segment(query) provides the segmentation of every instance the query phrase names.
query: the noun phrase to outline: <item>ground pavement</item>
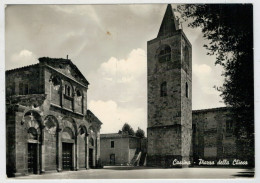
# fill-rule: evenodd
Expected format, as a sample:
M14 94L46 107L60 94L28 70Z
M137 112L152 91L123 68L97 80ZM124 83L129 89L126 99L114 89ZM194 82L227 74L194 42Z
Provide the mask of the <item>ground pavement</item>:
M52 172L39 175L33 175L16 177L15 179L187 179L211 179L218 178L216 179L237 178L253 178L254 174L254 169L249 169L227 168L194 168L196 167L190 168L175 169L171 168L166 169L160 168L134 167L114 166L109 166L102 169L94 169L74 171Z

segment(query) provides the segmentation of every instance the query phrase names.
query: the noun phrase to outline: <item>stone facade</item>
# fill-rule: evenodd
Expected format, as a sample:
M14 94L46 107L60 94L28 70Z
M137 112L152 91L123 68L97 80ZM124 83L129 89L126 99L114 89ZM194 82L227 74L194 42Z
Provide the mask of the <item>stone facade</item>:
M170 4L169 6L168 4L157 38L147 42L148 87L148 126L147 130L148 146L147 165L152 166L171 167L174 159L181 161L189 161L192 131L192 111L191 104L192 98L191 94L192 82L192 74L191 45L184 33L179 27L178 23L175 18Z
M140 152L142 151L141 156L144 161L146 154L146 141L145 137L144 139L126 134L112 133L110 134L101 134L100 138L101 146L102 148L100 157L102 166L103 165L130 165L134 157Z
M192 120L193 130L193 141L192 139L193 147L193 159L195 164L199 164L199 159L202 159L206 161L213 161L217 162L218 160L225 159L231 162L238 157L239 153L237 151L237 147L236 138L234 135L234 129L236 124L232 117L231 112L231 108L223 107L222 108L218 108L199 110L194 110L192 113L193 122Z
M40 63L33 65L6 71L6 144L7 176L13 176L31 173L40 173L53 170L59 171L68 170L77 170L83 168L96 167L99 162L100 150L100 129L102 124L94 114L87 109L87 92L89 83L74 64L69 59L55 59L43 57L38 59Z

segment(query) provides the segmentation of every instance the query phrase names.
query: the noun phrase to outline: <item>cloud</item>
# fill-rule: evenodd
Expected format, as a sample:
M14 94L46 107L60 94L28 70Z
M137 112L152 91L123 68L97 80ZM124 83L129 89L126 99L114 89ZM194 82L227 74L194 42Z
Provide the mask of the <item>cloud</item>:
M35 56L31 51L24 49L17 53L14 53L11 57L9 61L10 62L7 66L7 70L8 69L16 68L29 65L38 63L37 60L36 54Z
M127 56L125 59L120 59L112 57L105 62L103 62L97 70L97 72L93 72L89 74L87 78L88 78L91 84L89 92L89 96L93 99L98 100L98 99L109 100L113 100L120 104L120 102L125 103L130 102L137 103L133 105L140 105L144 106L146 102L146 87L147 83L146 78L147 69L146 54L144 50L140 49L133 49ZM102 93L99 92L102 91Z
M100 100L94 101L96 100L91 100L89 104L89 107L92 112L101 120L103 124L101 129L101 133L117 133L122 127L124 123L129 123L133 128L135 131L139 127L145 131L146 131L146 122L147 122L144 109L140 108L123 108L118 106L116 102L111 100L105 101Z
M205 64L197 65L199 64L194 64L193 67L193 73L198 76L202 75L203 76L208 75L210 74L212 70L211 67Z
M120 60L114 57L112 57L106 62L102 63L98 71L102 74L103 78L111 78L115 79L116 82L120 83L124 83L134 81L132 80L137 79L141 76L145 74L146 64L146 55L144 50L140 49L135 49L130 52L130 53L126 59L120 59Z

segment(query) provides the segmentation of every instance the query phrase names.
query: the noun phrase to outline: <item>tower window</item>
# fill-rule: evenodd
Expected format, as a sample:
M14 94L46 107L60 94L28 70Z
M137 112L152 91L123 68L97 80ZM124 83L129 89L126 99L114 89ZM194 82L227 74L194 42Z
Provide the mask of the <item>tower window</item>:
M158 58L160 63L170 61L171 59L171 50L170 46L166 45L164 45L160 50Z
M184 61L189 67L189 59L190 61L189 54L189 50L188 46L185 46L184 51Z
M114 141L111 141L111 148L114 148Z
M189 97L189 90L187 82L186 83L185 90L185 94L188 99Z
M163 82L161 85L160 92L161 97L167 96L167 82Z

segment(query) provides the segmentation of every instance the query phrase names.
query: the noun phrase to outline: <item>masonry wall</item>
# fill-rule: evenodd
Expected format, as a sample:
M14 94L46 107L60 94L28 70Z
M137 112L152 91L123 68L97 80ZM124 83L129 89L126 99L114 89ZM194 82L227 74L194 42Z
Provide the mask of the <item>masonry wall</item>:
M214 109L197 111L193 111L193 126L194 130L193 141L193 156L195 161L199 161L197 159L212 160L218 161L220 159L225 159L232 160L237 157L236 144L236 139L234 135L226 132L226 122L229 120L233 121L233 126L235 126L235 122L232 119L228 108L218 108Z
M111 154L115 154L115 164L118 165L122 165L120 164L126 165L130 163L129 150L129 138L103 138L101 137L100 141L100 145L102 149L100 152L100 157L102 165L110 165L110 156ZM114 148L111 148L111 141L114 141Z

